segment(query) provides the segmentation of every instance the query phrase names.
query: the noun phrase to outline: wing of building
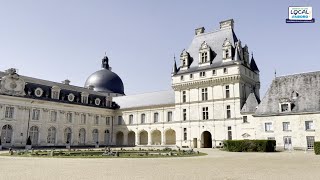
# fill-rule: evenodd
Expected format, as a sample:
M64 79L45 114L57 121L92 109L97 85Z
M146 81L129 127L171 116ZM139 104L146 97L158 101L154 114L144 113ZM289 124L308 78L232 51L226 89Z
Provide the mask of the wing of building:
M255 60L249 53L248 45L243 45L234 31L234 20L220 21L220 27L216 30L206 32L204 27L196 28L194 37L181 53L178 60L174 59L172 74L172 90L138 94L126 96L122 79L109 67L109 59L106 55L102 60L102 69L95 72L85 81L84 88L71 85L69 79L59 83L19 75L15 69L10 69L5 72L0 72L1 81L0 86L0 122L2 147L14 147L25 146L29 137L33 146L97 146L101 145L134 146L173 146L197 148L209 148L222 146L223 141L229 139L276 139L278 147L289 148L312 148L316 135L316 119L319 119L319 72L279 77L273 81L265 97L260 101L260 84L259 69Z

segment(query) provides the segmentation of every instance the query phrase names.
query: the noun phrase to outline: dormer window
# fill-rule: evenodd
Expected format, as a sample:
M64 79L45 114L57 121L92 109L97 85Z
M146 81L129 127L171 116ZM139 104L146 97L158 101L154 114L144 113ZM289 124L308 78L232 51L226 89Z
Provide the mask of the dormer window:
M52 99L59 99L60 92L60 88L57 86L53 86L51 90L52 91L51 96Z
M232 45L228 39L224 39L226 40L224 41L222 51L223 49L223 60L231 60L232 58Z
M86 92L82 92L81 95L81 103L86 104L88 104L88 98L89 94Z
M207 52L203 52L202 54L201 52L201 63L204 63L208 61L208 53Z
M289 112L290 111L289 108L289 103L283 103L285 104L281 104L281 112Z
M68 101L72 102L73 101L74 101L75 96L73 95L75 94L70 93L68 96Z
M191 63L190 60L191 62L190 54L184 49L181 54L180 56L181 64L181 68L179 69L186 70L188 68Z
M36 88L35 91L35 96L37 97L41 97L43 93L43 90L40 88Z
M95 101L95 105L99 106L101 101L99 98L96 98Z
M207 43L204 41L201 45L200 49L199 50L199 64L202 65L209 65L204 63L210 63L210 54L211 50Z

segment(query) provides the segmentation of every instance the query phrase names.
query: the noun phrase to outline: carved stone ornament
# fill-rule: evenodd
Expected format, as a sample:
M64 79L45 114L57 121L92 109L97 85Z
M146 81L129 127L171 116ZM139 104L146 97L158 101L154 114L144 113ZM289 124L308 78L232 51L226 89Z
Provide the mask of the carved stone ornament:
M25 81L16 73L16 69L12 68L9 69L5 71L6 75L3 77L2 77L0 85L1 85L0 92L2 94L4 94L16 96L24 96L26 95L24 90L25 88Z
M242 134L243 139L244 138L247 138L251 136L249 135L251 134L246 133Z

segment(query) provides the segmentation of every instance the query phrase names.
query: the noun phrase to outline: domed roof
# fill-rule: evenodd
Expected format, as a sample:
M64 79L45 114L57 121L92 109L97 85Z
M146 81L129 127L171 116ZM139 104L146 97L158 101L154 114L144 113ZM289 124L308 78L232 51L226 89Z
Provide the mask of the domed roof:
M124 96L124 88L123 83L120 77L115 73L111 71L108 62L108 58L105 56L102 60L102 65L103 69L95 72L88 77L85 83L85 87L88 88L89 86L93 86L94 90L97 91L101 92L105 92L109 93L110 92L114 93L123 94Z

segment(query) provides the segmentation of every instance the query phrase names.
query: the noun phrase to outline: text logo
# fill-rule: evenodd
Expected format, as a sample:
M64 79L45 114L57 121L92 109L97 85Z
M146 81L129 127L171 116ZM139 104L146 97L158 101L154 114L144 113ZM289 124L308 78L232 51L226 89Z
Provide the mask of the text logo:
M289 23L314 23L316 19L312 18L312 7L289 7L288 10L288 19L286 19L286 22Z

